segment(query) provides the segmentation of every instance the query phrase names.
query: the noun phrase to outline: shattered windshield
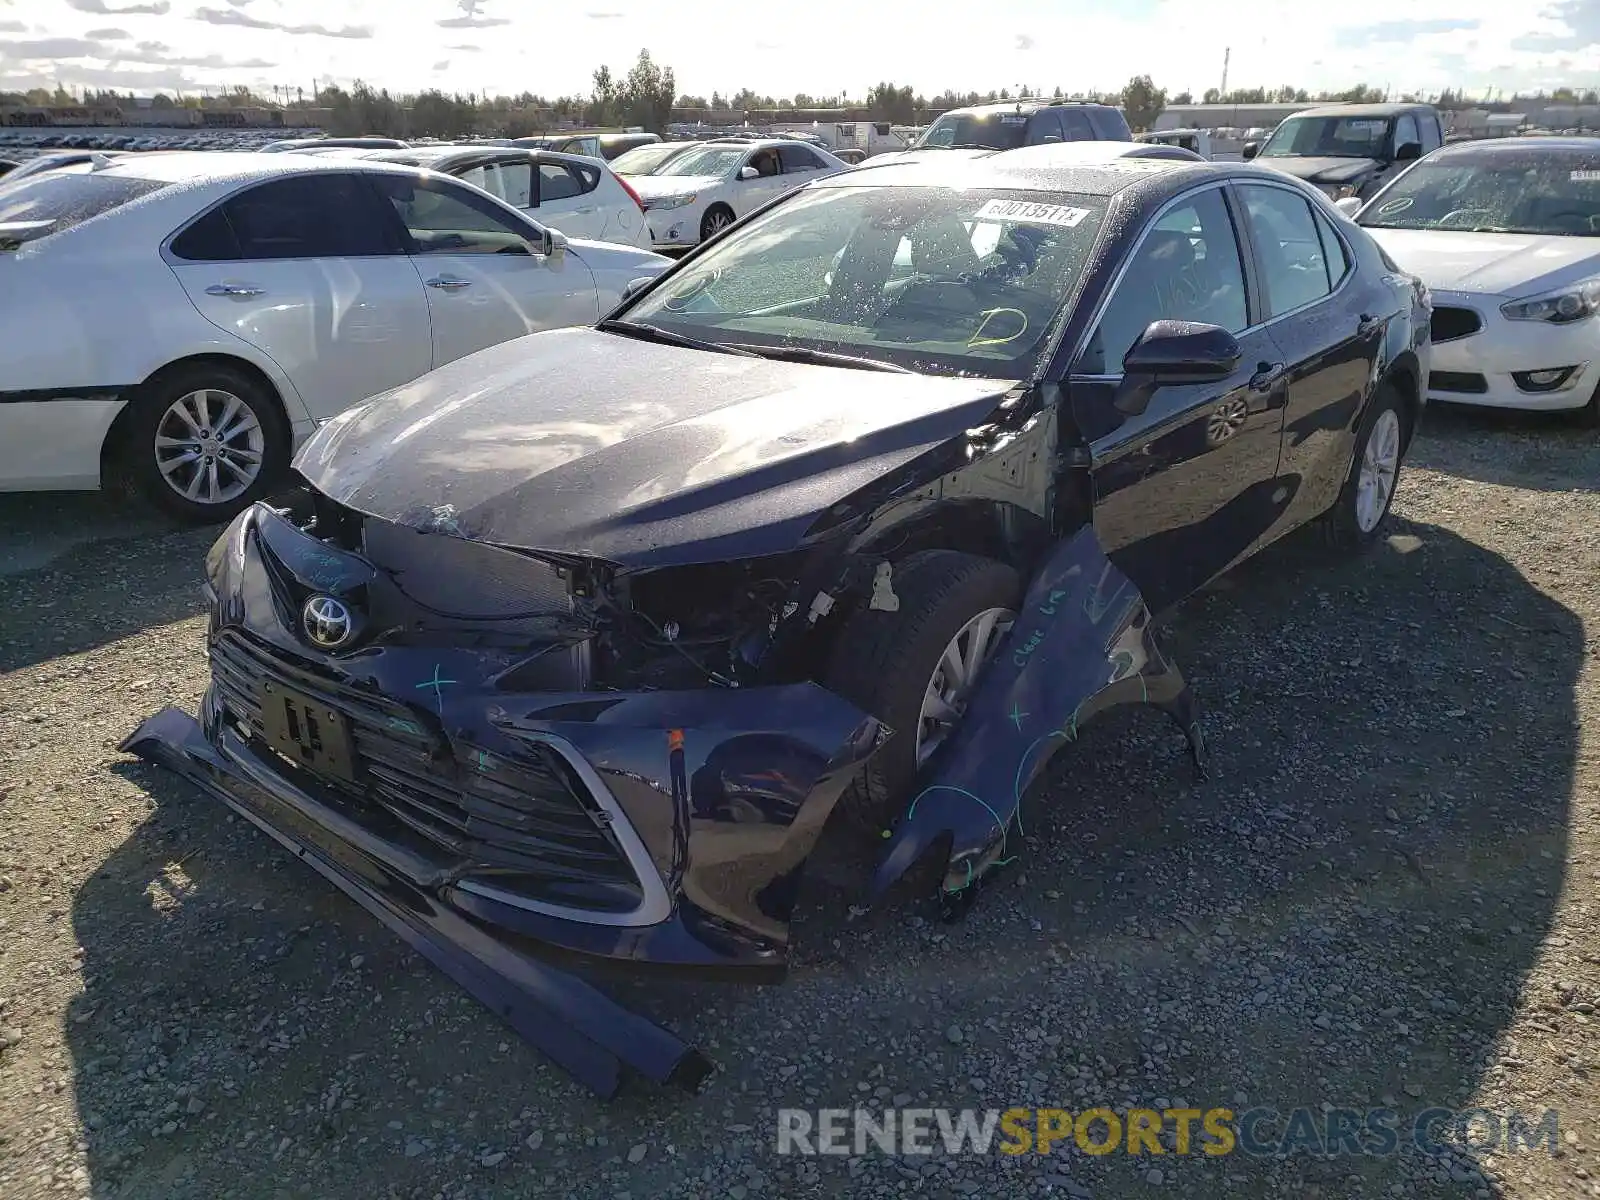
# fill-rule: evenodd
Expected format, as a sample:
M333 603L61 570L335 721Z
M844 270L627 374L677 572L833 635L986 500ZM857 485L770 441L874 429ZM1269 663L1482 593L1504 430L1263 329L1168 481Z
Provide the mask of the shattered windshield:
M1028 118L1027 113L1006 113L994 114L947 114L938 118L912 148L978 147L1005 150L1021 147L1025 143Z
M1021 379L1029 377L1058 315L1073 298L1105 217L1104 197L1014 190L858 186L821 189L800 194L714 248L662 286L647 292L622 320L717 345L843 354L922 372Z
M1333 117L1290 117L1280 124L1260 150L1260 157L1336 157L1382 159L1384 155L1392 121L1385 118L1350 116Z
M1417 165L1396 181L1359 218L1360 225L1374 228L1428 229L1570 236L1600 236L1600 154L1501 153L1463 160L1452 158Z

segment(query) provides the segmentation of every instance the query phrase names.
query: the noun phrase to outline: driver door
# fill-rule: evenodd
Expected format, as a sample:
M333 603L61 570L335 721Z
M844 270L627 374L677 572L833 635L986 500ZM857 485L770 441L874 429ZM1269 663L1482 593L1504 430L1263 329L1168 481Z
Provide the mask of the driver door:
M735 175L731 187L735 214L741 218L765 204L793 185L785 179L777 148L764 148L752 152ZM754 167L760 174L755 179L745 179L739 176L745 167Z
M1077 426L1091 444L1095 528L1105 551L1158 613L1172 607L1245 555L1271 525L1285 503L1277 473L1286 373L1273 339L1261 325L1256 300L1247 285L1238 221L1222 186L1215 185L1182 196L1153 219L1133 248L1069 379L1069 396ZM1127 416L1113 407L1122 379L1122 358L1151 322L1164 319L1205 322L1232 332L1242 351L1238 365L1227 378L1202 382L1169 382L1156 385L1143 411Z
M530 251L527 240L540 232L532 223L526 225L488 199L453 181L374 175L373 183L393 208L407 232L411 261L425 286L432 330L432 364L435 368L486 347L544 329L588 323L598 317L598 299L592 273L571 251L552 260Z

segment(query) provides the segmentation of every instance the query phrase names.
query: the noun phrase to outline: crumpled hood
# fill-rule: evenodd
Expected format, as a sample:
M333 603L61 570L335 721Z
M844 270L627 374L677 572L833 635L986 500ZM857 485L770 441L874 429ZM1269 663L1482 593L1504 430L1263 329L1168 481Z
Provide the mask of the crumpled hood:
M632 176L629 183L644 200L686 194L718 186L725 181L719 176Z
M1323 184L1339 184L1348 183L1376 171L1381 165L1376 160L1335 157L1263 157L1255 160L1261 165L1275 169L1309 182Z
M1551 236L1367 227L1369 232L1403 268L1419 276L1432 289L1512 297L1533 296L1600 273L1600 239L1575 236Z
M1003 380L930 377L781 362L652 344L584 327L535 334L480 351L340 415L321 428L300 452L295 465L312 485L343 505L385 520L517 548L595 557L630 566L660 566L780 552L794 548L823 510L896 468L983 421L1013 384Z

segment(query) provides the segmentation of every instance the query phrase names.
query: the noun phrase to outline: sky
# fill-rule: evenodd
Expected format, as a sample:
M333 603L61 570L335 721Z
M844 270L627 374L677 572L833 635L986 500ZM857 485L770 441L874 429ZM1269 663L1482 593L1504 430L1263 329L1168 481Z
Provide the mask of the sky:
M1111 7L1093 0L875 0L820 0L768 10L717 0L117 0L0 0L0 91L61 84L148 93L247 84L258 90L357 80L407 93L433 87L456 92L588 94L596 66L623 74L643 48L675 71L679 93L840 94L857 97L883 79L925 93L1013 88L1116 91L1138 73L1173 93L1221 86L1225 50L1231 49L1229 87L1294 85L1314 92L1365 83L1399 92L1465 88L1472 92L1600 87L1600 0L1224 0L1125 0Z

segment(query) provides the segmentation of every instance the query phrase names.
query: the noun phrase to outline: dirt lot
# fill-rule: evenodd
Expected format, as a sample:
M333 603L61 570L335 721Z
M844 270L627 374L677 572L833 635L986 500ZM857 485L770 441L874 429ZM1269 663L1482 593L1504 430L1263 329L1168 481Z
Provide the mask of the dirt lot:
M694 1100L636 1085L610 1106L598 1104L318 879L215 804L114 749L141 717L168 701L192 706L205 682L198 569L210 532L175 530L98 497L0 498L0 1196L359 1198L505 1196L1510 1196L1600 1195L1600 938L1593 932L1600 861L1600 439L1562 424L1438 414L1415 450L1387 542L1364 562L1324 565L1301 543L1275 549L1181 611L1167 638L1205 704L1216 777L1197 786L1175 731L1155 714L1127 715L1090 730L1031 797L1025 860L959 925L937 926L908 911L852 915L843 870L814 887L790 984L758 991L700 988L634 1000L706 1048L722 1069ZM1557 1150L1373 1157L1107 1156L780 1158L773 1152L777 1106L1179 1106L1463 1108L1560 1112Z

